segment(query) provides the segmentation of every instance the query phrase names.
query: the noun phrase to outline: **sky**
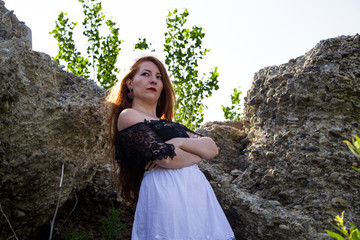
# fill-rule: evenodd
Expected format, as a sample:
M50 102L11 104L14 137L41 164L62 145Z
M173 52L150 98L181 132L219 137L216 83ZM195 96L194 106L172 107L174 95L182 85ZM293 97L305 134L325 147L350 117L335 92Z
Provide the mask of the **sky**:
M214 66L218 67L220 89L213 93L212 97L203 102L209 107L205 112L205 121L221 121L225 119L220 105L231 106L230 94L233 88L241 87L242 95L241 105L252 83L254 74L264 67L283 64L292 59L303 55L316 45L321 40L344 35L354 35L360 32L360 0L221 0L133 0L102 0L103 9L107 17L111 17L120 29L120 39L124 40L119 57L119 67L125 72L135 60L144 54L132 50L139 37L146 37L157 51L155 55L163 61L165 56L161 53L168 12L176 8L181 12L186 7L190 14L187 19L188 27L195 26L200 26L204 28L205 36L202 46L212 50L199 63L201 72L208 73ZM14 10L14 14L32 30L32 38L33 50L43 52L55 57L57 53L57 41L48 33L55 28L55 22L60 11L66 12L71 20L81 23L82 19L82 11L81 4L76 0L5 0L5 7L9 10Z

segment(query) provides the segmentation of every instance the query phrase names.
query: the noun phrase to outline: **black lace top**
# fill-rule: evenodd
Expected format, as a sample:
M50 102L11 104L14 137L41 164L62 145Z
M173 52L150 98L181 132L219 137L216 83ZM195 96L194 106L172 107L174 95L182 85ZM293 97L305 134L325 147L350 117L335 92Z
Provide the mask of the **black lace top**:
M140 122L118 132L116 137L115 148L115 158L118 163L122 163L127 166L133 168L139 167L143 169L149 161L160 160L168 157L172 158L176 155L174 145L165 142L171 139L178 137L185 138L189 137L186 131L188 131L197 134L183 125L166 120L146 120L145 118L144 122Z

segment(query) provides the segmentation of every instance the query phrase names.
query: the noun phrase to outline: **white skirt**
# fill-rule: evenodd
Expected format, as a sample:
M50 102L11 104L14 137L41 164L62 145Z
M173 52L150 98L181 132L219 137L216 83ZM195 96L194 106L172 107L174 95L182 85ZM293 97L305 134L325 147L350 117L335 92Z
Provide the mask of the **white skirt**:
M235 239L234 234L221 207L218 202L211 186L196 164L192 166L174 170L156 169L145 173L141 186L139 194L139 198L136 209L132 232L132 240L199 240L231 240Z

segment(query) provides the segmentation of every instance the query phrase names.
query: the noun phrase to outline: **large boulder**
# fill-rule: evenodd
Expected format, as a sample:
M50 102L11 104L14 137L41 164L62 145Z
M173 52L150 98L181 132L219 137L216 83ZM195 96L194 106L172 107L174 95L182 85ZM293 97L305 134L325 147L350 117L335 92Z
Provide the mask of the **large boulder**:
M31 33L25 25L17 19L13 12L6 9L1 0L0 7L0 51L0 190L1 207L20 239L25 239L36 232L39 227L49 222L54 214L58 199L60 207L73 193L82 189L89 183L99 167L108 162L108 149L105 144L106 132L104 125L106 116L101 107L104 99L105 91L93 81L77 77L58 68L57 64L47 54L31 51ZM6 239L11 232L3 214L0 219L2 231L0 238ZM59 188L63 165L64 165L63 178L60 197Z
M322 41L304 55L279 66L266 67L255 74L251 89L247 92L243 121L250 143L246 154L249 165L239 178L235 179L227 190L222 190L230 203L224 204L236 214L236 218L241 226L233 226L241 228L241 237L248 239L319 239L325 236L324 230L331 228L329 221L345 210L346 219L360 226L360 175L350 167L359 165L358 160L349 150L342 140L349 139L360 134L360 35L344 36Z

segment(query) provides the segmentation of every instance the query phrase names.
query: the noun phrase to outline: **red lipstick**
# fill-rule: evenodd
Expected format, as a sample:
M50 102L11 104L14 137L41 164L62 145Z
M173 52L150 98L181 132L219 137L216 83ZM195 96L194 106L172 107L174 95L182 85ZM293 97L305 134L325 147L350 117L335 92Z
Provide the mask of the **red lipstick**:
M146 89L149 90L157 92L156 88L150 87Z

